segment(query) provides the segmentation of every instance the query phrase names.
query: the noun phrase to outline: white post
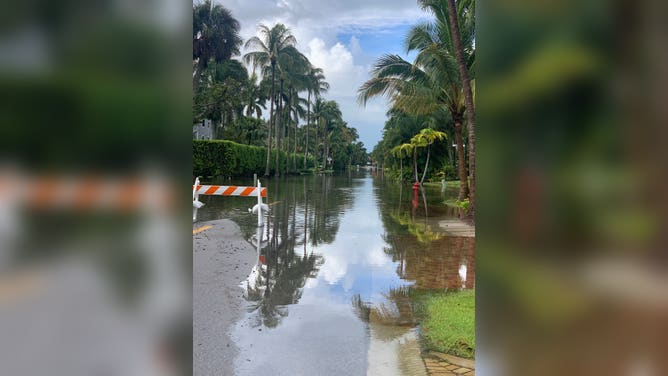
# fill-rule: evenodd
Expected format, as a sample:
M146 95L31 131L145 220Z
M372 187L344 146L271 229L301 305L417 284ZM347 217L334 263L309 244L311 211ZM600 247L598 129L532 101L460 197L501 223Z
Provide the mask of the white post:
M257 182L257 186L258 210L258 226L262 226L262 206L261 187L262 189L261 183L258 178Z
M195 178L195 183L193 189L193 202L199 201L198 198L199 195L197 191L197 188L200 184L199 177ZM193 223L197 221L198 206L197 208L193 203Z

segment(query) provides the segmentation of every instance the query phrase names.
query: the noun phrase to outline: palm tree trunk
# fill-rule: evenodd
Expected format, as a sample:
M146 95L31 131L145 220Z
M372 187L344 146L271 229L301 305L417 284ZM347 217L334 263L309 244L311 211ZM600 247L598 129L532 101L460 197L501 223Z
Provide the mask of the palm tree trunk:
M297 172L296 158L297 150L297 144L298 124L298 120L299 120L297 111L297 107L295 107L294 112L294 118L295 122L294 129L293 137L294 135L293 150L293 172Z
M323 170L327 170L327 158L329 155L329 138L327 134L327 120L325 120L325 126L323 129L324 132L322 136L323 149L322 152L322 158Z
M288 103L286 114L285 113L286 123L285 128L286 132L286 136L284 140L285 146L285 153L286 151L285 160L285 174L287 175L289 171L289 160L290 154L289 156L290 142L290 129L291 115L292 95L292 89L290 86L288 89L288 98L287 105Z
M458 172L460 183L460 187L459 194L458 198L460 201L466 199L469 193L468 183L468 179L466 171L465 158L465 153L463 144L462 129L462 125L460 120L455 120L455 134L457 146L458 160Z
M270 99L270 119L267 140L267 149L266 166L264 176L269 176L270 168L270 162L272 134L272 129L274 125L274 111L275 79L274 81L275 73L275 64L272 63L272 83Z
M309 89L308 93L307 108L307 122L305 127L306 135L304 151L304 162L303 164L305 170L307 166L307 160L308 146L309 138L310 116L310 102L311 92Z
M446 0L449 19L449 25L455 49L456 60L462 83L464 94L468 125L469 162L470 188L469 194L470 198L470 209L469 214L472 221L475 221L475 114L472 91L470 81L466 64L464 60L464 55L455 4L455 0Z
M315 134L314 155L314 167L317 171L318 167L319 161L318 149L319 137L319 119L315 118L316 121L314 129L315 130Z
M421 186L422 185L425 178L428 167L430 155L430 145L428 145L427 148L427 156L426 161L425 168L423 172L422 177L420 181Z
M280 176L280 156L281 146L280 142L282 126L282 113L283 105L282 106L283 83L284 81L282 77L280 80L280 85L278 101L278 113L276 125L276 145L275 168L275 176Z

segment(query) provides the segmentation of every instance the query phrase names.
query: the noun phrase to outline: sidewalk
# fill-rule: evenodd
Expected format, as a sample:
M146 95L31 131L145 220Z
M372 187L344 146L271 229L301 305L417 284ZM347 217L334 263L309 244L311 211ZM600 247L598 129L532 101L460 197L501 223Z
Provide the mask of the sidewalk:
M475 376L475 361L470 359L466 359L434 351L429 351L424 353L423 354L423 358L428 371L428 374L434 376L458 376L462 375L467 376Z

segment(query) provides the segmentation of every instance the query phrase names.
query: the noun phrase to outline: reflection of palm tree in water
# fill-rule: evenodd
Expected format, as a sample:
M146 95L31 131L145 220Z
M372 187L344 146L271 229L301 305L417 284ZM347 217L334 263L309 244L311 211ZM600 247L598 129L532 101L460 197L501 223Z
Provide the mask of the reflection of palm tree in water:
M265 254L266 269L261 268L256 278L256 288L248 290L248 300L254 302L250 308L250 312L257 312L255 326L263 325L275 328L288 313L287 305L297 303L300 298L307 279L315 277L322 262L322 256L313 254L295 255L295 251L297 235L296 214L296 191L284 193L282 203L274 214L270 234L270 240L268 244L261 252Z
M352 203L352 191L339 190L331 186L338 181L328 176L303 177L301 187L288 179L274 179L270 182L273 199L278 203L272 206L272 212L266 227L266 235L267 243L263 244L255 270L251 274L252 282L248 283L247 299L253 303L250 308L250 312L256 312L256 324L274 328L288 313L287 305L297 303L301 297L305 283L310 278L314 278L324 261L323 257L314 253L312 249L323 243L331 243L338 232L340 217L344 207ZM265 265L261 265L261 259Z
M422 203L425 209L425 222L416 217L416 212L402 206L402 187L395 191L386 186L378 190L379 194L388 195L395 194L394 199L388 200L379 200L379 202L394 202L399 198L399 206L381 204L380 209L385 231L383 238L387 245L384 249L385 253L391 256L394 262L398 262L397 273L401 279L414 281L417 288L435 289L451 288L456 289L462 288L462 283L464 279L464 288L473 288L475 284L475 275L474 238L454 237L432 230L426 217L428 207L424 189L422 189ZM466 265L466 279L462 277L460 270L462 265Z

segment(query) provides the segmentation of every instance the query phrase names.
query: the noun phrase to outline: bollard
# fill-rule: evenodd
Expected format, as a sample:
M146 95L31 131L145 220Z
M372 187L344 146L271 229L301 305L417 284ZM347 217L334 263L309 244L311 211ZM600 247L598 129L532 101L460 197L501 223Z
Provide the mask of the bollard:
M197 221L197 215L199 207L198 206L197 202L199 202L198 198L199 194L197 192L197 186L199 186L199 177L197 177L193 188L193 223Z
M258 189L257 193L258 203L258 227L262 226L262 207L261 188L261 183L258 179L257 181L257 185Z
M205 205L203 204L205 203L200 202L198 198L199 197L199 193L196 188L200 185L199 177L197 177L195 181L195 183L193 187L193 222L197 222L197 217L198 209Z
M257 174L258 173L254 173L253 178L253 185L256 186L257 186L258 181Z

